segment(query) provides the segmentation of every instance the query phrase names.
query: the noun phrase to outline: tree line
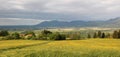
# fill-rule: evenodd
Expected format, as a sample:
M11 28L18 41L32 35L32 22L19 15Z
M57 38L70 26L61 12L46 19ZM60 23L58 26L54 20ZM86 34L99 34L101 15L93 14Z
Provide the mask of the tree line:
M44 30L38 34L34 33L36 32L30 31L26 31L19 33L18 32L10 33L7 31L6 30L2 30L1 32L0 30L0 40L17 40L21 39L26 40L66 40L66 36L65 35L58 32L53 33L53 32L46 30Z
M72 40L77 40L84 39L82 36L81 38L82 34L79 32L71 33L67 33L53 32L46 30L41 31L40 33L36 33L32 31L26 31L19 33L18 32L10 33L6 30L1 30L0 33L0 40L17 40L21 39L26 40L67 40L65 39ZM89 33L87 33L87 36L85 38L89 39L92 38L109 38L120 39L120 29L119 31L115 31L112 33L107 33L100 31L94 32L93 34Z

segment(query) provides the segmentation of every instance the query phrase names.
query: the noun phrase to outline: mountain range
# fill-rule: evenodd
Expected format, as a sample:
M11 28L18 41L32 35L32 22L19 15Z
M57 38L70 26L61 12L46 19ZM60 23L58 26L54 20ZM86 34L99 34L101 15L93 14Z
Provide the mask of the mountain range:
M52 28L56 27L54 28L59 27L104 27L109 28L107 27L112 28L112 27L116 28L120 28L120 17L116 18L104 21L79 21L81 20L73 21L69 21L71 22L65 21L59 21L55 20L49 21L45 21L41 23L36 25L26 26L27 25L21 26L0 26L0 29L26 29L31 28L29 29L42 28Z
M59 21L55 20L51 21L46 21L39 24L35 25L35 27L113 27L117 28L120 27L120 17L112 19L105 21L79 21L81 20L68 22L66 21Z

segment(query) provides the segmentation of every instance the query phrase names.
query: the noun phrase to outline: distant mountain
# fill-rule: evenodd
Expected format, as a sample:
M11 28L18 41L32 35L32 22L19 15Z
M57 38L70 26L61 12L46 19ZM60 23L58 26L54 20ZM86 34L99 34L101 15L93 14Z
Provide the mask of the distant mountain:
M116 28L120 28L120 17L118 18L116 18L105 21L79 21L81 20L68 22L66 21L59 21L55 20L51 21L45 21L39 24L31 26L0 26L0 29L33 29L46 28L60 27L111 27L112 29L112 27Z
M55 21L46 21L36 25L34 26L39 27L92 27L99 26L100 22L101 23L105 21L73 21L69 22L65 21L67 22L63 21L59 21L53 20Z
M120 18L119 17L117 18L112 19L105 21L78 21L80 20L76 21L72 21L70 22L64 21L55 21L57 20L51 21L46 21L36 25L34 26L39 27L120 27Z
M34 29L33 26L23 25L18 25L14 26L0 26L0 30L15 30L20 29L18 30L30 29Z
M105 27L113 27L120 28L120 17L112 19L111 19L107 21L106 21L100 26Z

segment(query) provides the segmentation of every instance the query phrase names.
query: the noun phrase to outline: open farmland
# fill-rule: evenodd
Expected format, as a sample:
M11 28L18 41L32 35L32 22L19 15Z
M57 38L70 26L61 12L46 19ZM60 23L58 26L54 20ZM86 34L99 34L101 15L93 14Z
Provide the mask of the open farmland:
M39 41L29 40L12 40L4 41L0 41L0 57L120 57L120 40L116 39L91 39L87 40L73 40L57 41L41 41L37 40Z

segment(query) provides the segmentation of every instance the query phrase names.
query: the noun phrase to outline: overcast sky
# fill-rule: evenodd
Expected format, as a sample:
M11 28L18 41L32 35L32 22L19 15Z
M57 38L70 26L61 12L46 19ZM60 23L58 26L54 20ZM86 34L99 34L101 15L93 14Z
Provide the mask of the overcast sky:
M120 17L120 0L0 0L0 25L29 25L38 24L40 22L47 20L60 20L64 21L65 19L65 21L76 20L105 20L117 17Z

